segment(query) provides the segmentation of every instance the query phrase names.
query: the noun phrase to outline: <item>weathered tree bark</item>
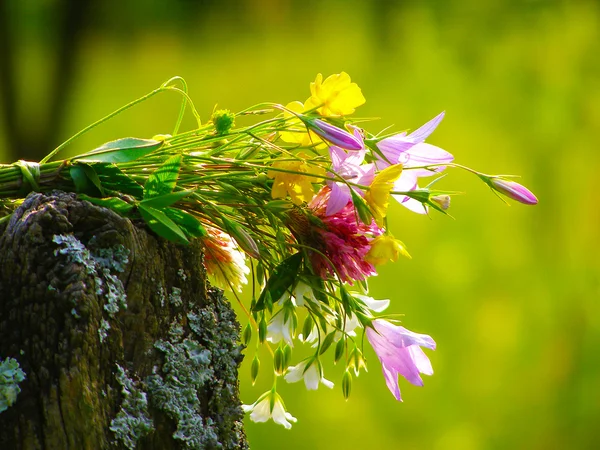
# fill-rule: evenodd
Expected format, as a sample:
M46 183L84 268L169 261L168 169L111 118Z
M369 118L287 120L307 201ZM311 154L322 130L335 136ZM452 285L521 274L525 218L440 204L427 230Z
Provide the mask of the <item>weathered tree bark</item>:
M109 210L78 200L75 195L56 191L46 195L31 193L8 222L0 225L0 363L9 357L16 359L26 375L15 403L0 415L0 449L89 449L120 448L160 449L187 448L247 448L238 393L237 369L242 358L238 342L239 326L228 303L217 290L208 289L200 245L182 246L166 242Z

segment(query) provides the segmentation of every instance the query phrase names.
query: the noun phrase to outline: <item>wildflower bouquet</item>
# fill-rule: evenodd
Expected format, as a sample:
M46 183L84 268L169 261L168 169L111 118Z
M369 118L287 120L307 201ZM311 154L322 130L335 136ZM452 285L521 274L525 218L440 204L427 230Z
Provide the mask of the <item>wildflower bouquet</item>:
M184 245L197 238L204 245L206 270L214 284L236 295L250 279L252 301L245 309L248 317L241 336L246 346L255 333L258 343L269 347L273 360L274 386L245 408L255 422L271 419L287 428L296 420L286 409L277 389L277 379L293 382L303 380L308 389L317 389L320 384L330 387L334 384L325 378L322 361L328 351L344 368L340 383L344 397L350 396L352 381L366 366L363 344L365 335L381 362L385 382L396 399L401 400L398 374L417 386L423 384L420 374L432 375L432 366L422 348L435 349L435 341L378 316L391 302L368 297L368 278L377 274L377 266L409 255L403 243L390 233L386 216L391 198L415 213L427 214L432 208L446 215L452 193L432 187L446 167L462 168L476 175L495 192L525 204L537 204L534 194L507 176L487 175L455 163L451 153L425 142L444 117L443 112L413 132L371 134L350 117L365 100L360 89L345 72L323 79L320 73L310 85L310 97L305 101L286 104L263 103L236 113L218 109L204 125L188 94L185 82L177 77L79 132L38 163L23 161L0 166L0 207L5 221L28 192L58 189L77 192L81 198L113 210L126 217L142 219L155 234ZM124 110L166 90L182 95L182 107L172 135L157 135L151 139L125 138L110 142L90 152L59 161L51 161L68 143ZM311 356L293 364L292 348L295 339L311 345ZM183 115L189 108L197 122L196 129L180 132ZM253 382L258 377L260 362L255 355L250 368ZM263 119L245 127L236 127L236 121L246 117ZM421 188L420 178L437 177Z

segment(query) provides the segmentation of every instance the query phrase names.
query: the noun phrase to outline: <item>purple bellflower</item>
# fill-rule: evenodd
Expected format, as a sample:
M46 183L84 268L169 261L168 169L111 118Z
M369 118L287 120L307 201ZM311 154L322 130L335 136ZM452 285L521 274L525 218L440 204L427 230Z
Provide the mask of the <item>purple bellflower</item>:
M427 169L412 169L410 168L438 164L450 163L454 158L452 154L438 147L425 143L424 140L433 132L444 117L444 111L437 116L419 128L408 135L404 132L383 139L376 144L382 155L378 155L375 164L379 171L392 164L402 164L405 169L394 185L394 191L410 191L418 188L418 178L431 176L444 170L446 166L438 166ZM393 195L403 206L413 211L422 214L426 213L426 209L420 202L405 195Z
M413 332L382 319L374 319L371 327L367 327L366 332L368 340L375 351L381 363L387 386L397 400L402 401L398 381L398 375L401 375L414 385L422 387L423 383L420 374L432 375L433 371L430 361L421 348L426 347L434 350L436 346L435 342L430 336Z
M498 177L490 177L489 183L492 188L510 198L526 205L534 205L538 203L538 200L532 192L522 185L514 181L508 180Z
M347 131L330 124L320 119L308 118L302 118L307 127L321 138L339 147L349 150L361 150L363 147L363 143Z
M337 146L330 146L329 150L332 163L332 171L336 174L349 182L367 186L371 184L375 175L375 168L374 164L362 164L364 160L366 152L360 130L355 127L353 135L361 143L362 147L359 151L348 152ZM329 181L328 184L331 189L331 192L326 211L327 216L335 214L345 207L351 199L350 186L343 182L339 182ZM360 195L364 197L364 193L360 188L352 187L352 189Z

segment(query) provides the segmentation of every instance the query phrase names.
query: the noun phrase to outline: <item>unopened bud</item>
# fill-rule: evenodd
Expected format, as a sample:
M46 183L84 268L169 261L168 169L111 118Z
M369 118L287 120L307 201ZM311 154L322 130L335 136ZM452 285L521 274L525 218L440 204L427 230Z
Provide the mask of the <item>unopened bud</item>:
M289 366L291 361L292 355L292 350L291 346L287 345L285 345L283 352L284 360L283 362L284 366L284 370L288 368Z
M267 335L267 323L263 314L259 323L259 341L260 343L264 343L266 339Z
M303 340L306 340L312 331L314 325L314 321L312 317L313 316L308 315L305 320L303 325L302 332L302 336Z
M223 216L222 220L228 234L232 236L241 249L250 256L259 260L260 254L257 244L244 228L235 222L224 217Z
M212 121L215 127L216 133L220 135L225 134L234 126L235 122L235 114L228 110L224 109L215 111L212 116Z
M344 373L342 380L342 391L345 399L348 400L349 396L351 392L352 380L352 376L349 370L347 369Z
M525 187L518 183L498 177L490 177L488 183L496 191L506 196L523 204L530 205L534 205L538 203L538 200L534 194Z
M250 322L248 322L244 329L242 336L242 341L245 346L247 346L251 339L252 335L252 328Z
M251 364L251 380L253 385L255 384L259 371L260 365L260 361L257 355L256 354Z
M341 148L348 150L361 150L363 147L362 143L354 136L347 131L330 124L320 119L302 118L307 127L323 139Z
M283 374L285 370L284 359L284 353L282 349L281 345L275 350L273 359L274 369L275 373L279 376Z

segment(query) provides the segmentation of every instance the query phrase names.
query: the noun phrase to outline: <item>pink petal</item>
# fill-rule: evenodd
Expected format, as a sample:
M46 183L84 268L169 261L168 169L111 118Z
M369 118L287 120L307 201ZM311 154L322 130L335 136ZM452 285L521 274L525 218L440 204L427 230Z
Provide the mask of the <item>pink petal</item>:
M413 167L424 166L432 164L439 164L452 162L454 158L452 154L436 146L425 143L418 143L406 152L408 156L408 161L405 165L405 167ZM414 171L419 177L430 176L445 169L443 165L430 170L426 169L415 169Z
M343 163L346 157L346 152L342 149L336 146L329 146L330 159L331 157L333 171L337 172Z
M327 204L326 213L327 216L333 215L343 209L348 203L351 199L351 197L348 186L344 184L333 182L335 183L331 183L331 192L330 197Z
M382 359L380 359L385 380L387 386L390 391L398 401L402 401L401 395L398 382L398 376L397 372L391 370L386 367Z
M373 321L374 327L387 342L389 342L396 347L407 347L415 345L418 346L423 346L431 349L435 349L436 345L434 340L428 335L413 332L401 326L395 325L385 320L377 319Z
M411 354L412 359L420 373L427 375L433 375L433 369L431 363L429 359L421 348L417 346L411 346L407 348Z
M403 206L410 210L410 211L414 212L418 214L427 214L428 210L427 206L424 205L420 202L407 196L394 195L393 197Z
M417 129L408 135L408 137L411 141L416 143L424 141L437 127L443 118L444 118L445 112L442 112L425 124Z

